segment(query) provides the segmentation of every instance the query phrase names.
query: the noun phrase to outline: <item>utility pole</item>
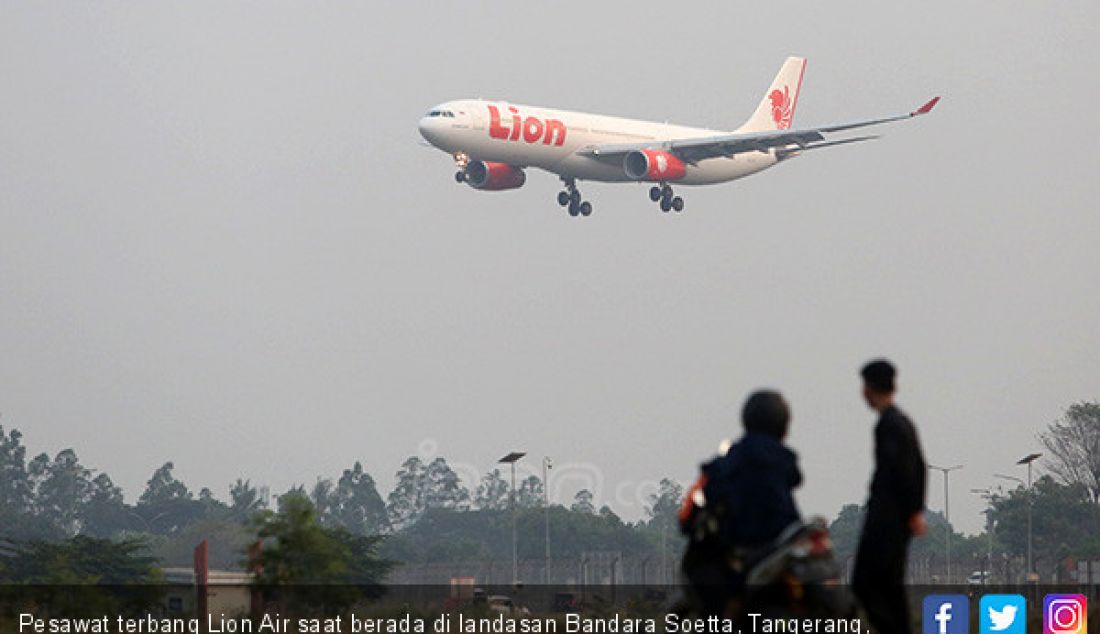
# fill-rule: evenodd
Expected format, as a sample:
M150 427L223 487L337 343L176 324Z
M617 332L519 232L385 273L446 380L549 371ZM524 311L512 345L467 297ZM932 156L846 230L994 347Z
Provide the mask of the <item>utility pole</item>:
M982 581L982 585L988 584L989 579L992 575L993 567L993 537L994 523L992 513L992 507L986 509L987 554L987 558L983 573ZM979 496L989 504L991 505L994 496L991 489L987 488L983 489L971 489L970 492Z
M544 583L549 586L551 573L550 568L551 564L550 545L550 509L549 486L548 476L550 471L553 467L552 459L545 455L542 462L543 470L544 502L545 553L545 576Z
M942 472L944 476L944 515L946 523L945 532L945 549L946 553L945 570L945 582L951 583L951 536L952 528L950 523L949 502L949 475L951 471L957 470L963 468L963 465L957 465L950 467L941 467L929 464L927 468Z
M1016 465L1027 465L1027 479L1026 484L1022 479L1002 474L993 474L998 478L1016 482L1025 488L1027 512L1027 522L1026 581L1030 583L1033 572L1033 534L1032 525L1033 500L1032 481L1032 463L1043 455L1039 453L1031 453L1019 460Z
M1033 562L1032 515L1033 499L1032 482L1032 463L1042 455L1041 453L1031 453L1019 460L1016 465L1026 465L1027 469L1027 531L1028 535L1027 550L1027 566L1028 582L1034 572Z
M527 454L524 452L511 452L499 460L498 463L506 464L510 464L511 468L511 484L510 501L512 521L512 552L513 566L512 585L515 586L519 583L518 574L517 524L516 513L516 462Z

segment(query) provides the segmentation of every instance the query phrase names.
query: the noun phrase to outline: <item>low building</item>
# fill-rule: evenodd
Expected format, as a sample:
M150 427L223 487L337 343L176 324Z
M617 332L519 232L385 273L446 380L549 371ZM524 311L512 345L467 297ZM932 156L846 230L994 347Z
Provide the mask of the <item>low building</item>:
M248 572L239 571L209 570L207 574L207 609L209 614L219 615L223 614L228 617L247 616L251 611L253 574ZM198 601L198 589L195 571L190 568L163 568L162 572L165 582L170 588L166 596L166 607L169 614L192 614L197 611Z

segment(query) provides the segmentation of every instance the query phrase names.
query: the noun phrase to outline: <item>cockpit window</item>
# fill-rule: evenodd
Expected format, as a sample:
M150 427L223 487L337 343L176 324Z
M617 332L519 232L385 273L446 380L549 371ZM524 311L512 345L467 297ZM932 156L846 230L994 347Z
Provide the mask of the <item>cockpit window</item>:
M442 110L432 110L426 115L429 117L437 117L454 118L455 116L454 112L450 111Z

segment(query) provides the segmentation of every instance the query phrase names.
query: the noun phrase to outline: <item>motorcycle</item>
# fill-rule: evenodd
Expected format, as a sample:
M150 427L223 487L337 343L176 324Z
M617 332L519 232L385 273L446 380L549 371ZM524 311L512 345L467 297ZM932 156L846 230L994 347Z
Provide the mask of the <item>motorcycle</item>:
M720 524L724 520L721 508L708 508L703 498L701 482L689 494L681 513L681 526L690 541L682 563L682 570L688 582L687 595L677 612L706 616L715 615L742 623L749 622L748 614L757 614L767 618L853 618L856 614L855 603L843 582L843 572L835 557L827 522L819 517L793 523L770 543L758 548L729 547L720 539Z
M835 558L827 523L823 518L815 517L806 522L797 522L788 527L775 541L771 548L747 562L745 605L755 611L776 616L822 618L850 618L855 616L855 604L842 579L843 571Z

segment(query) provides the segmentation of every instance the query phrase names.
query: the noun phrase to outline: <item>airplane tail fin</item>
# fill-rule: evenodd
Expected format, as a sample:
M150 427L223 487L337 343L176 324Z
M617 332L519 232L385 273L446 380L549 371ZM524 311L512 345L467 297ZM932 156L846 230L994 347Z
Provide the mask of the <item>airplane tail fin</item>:
M786 129L791 126L806 64L806 58L788 56L753 115L739 128L737 132L757 132Z

